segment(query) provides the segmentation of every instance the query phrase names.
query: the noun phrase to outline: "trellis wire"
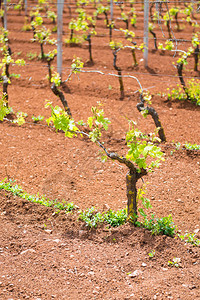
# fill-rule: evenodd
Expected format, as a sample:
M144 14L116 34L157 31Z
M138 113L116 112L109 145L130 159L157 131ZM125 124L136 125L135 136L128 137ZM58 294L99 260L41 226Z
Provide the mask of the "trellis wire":
M58 46L57 67L58 72L61 76L62 72L62 38L59 37L60 36L60 32L62 32L62 30L61 29L59 33L59 28L58 30ZM145 41L146 35L148 39L148 29L146 30L144 32L144 39L146 46L144 49L144 56L145 66L149 65L148 64L148 59L147 61L148 53L148 42L146 39ZM157 4L161 2L162 1L153 1L145 0L144 3L148 4L149 7L149 3L155 3ZM59 0L61 1L57 1L57 6L60 6L61 4L62 10L64 5L64 0L63 1ZM6 11L7 4L7 0L4 0L4 3L5 9ZM5 16L4 23L5 21L5 25L7 28L7 19ZM175 3L172 1L167 1L163 3ZM181 1L181 3L186 3L189 1ZM149 9L145 9L147 10L147 17L148 15ZM174 37L175 42L179 41ZM25 7L27 3L27 0L25 0ZM144 17L144 21L145 20L148 18ZM169 12L168 8L167 6L167 11ZM55 3L50 3L53 4ZM57 9L59 12L58 8ZM138 1L137 3L139 3ZM140 3L142 3L141 1ZM67 2L66 4L68 4ZM148 26L146 27L148 28ZM60 42L61 40L61 44ZM176 4L176 1L175 2ZM147 23L148 25L148 22Z
M133 92L134 94L140 91L144 91L156 87L154 86L149 87L147 88L143 88L141 84L139 79L135 76L133 76L129 74L122 75L120 76L116 74L110 73L106 73L100 70L89 70L83 69L79 71L82 73L89 73L94 74L94 73L102 75L115 77L119 78L120 77L124 78L128 78L136 80L140 88L140 90L137 89L137 90ZM150 74L139 72L134 72L134 74L145 76L161 77L165 77L174 78L178 79L178 76L165 74ZM69 67L65 67L64 70L69 70L70 72L70 73L67 77L67 79L62 82L67 82L71 76L72 75L71 68ZM194 77L188 76L184 76L184 78L188 79L192 79ZM47 68L47 66L46 65L42 65L39 67ZM195 77L196 79L200 79L200 77ZM38 69L38 66L34 65L37 69ZM168 81L163 81L163 83L166 82ZM113 71L111 70L106 70L109 71ZM160 80L159 78L158 80Z
M149 1L149 4L160 3L167 2L165 3L172 4L177 4L178 1L178 4L183 3L188 4L186 3L193 2L195 5L195 1L194 0L190 1L186 0L185 1L181 0L182 1L172 0L174 1L170 0L165 1L161 0L157 0L153 1ZM115 5L124 4L131 4L127 1L115 1L114 3ZM73 5L71 2L65 1L64 5L70 5L72 7L77 7L75 3L77 2L75 0ZM134 1L133 5L134 4L144 4L144 1ZM59 1L63 1L61 0L52 2L48 3L56 6ZM93 8L94 6L94 4L90 3L84 6L87 7L91 5ZM32 4L38 4L38 2L37 0L35 1L31 1ZM10 3L10 5L14 5L18 4L17 0L16 2ZM196 2L197 6L199 4L197 0ZM106 1L105 1L106 3L108 2ZM104 3L103 1L102 3Z

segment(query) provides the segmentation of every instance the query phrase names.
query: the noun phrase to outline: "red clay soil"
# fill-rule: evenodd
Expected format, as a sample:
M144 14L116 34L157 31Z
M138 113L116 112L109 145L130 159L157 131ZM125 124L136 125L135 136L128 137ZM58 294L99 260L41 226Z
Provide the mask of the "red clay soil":
M200 249L177 239L164 236L153 236L149 231L126 224L117 228L101 227L90 231L78 218L77 211L73 214L56 213L50 208L28 202L2 190L0 190L0 299L146 299L200 299ZM30 194L44 194L50 199L72 202L82 210L94 206L101 212L109 208L116 210L126 208L126 195L125 176L128 169L111 160L104 164L98 158L100 149L88 140L80 137L71 139L66 138L62 132L56 133L54 129L47 127L45 120L50 116L50 111L44 107L46 98L56 105L62 105L52 92L46 79L47 71L46 63L37 60L29 61L26 55L31 52L39 54L40 50L39 45L31 42L32 32L21 32L25 17L11 10L8 20L10 44L14 58L24 58L27 63L25 67L10 66L10 73L21 73L20 79L11 79L12 83L8 88L9 104L15 112L22 111L27 113L26 123L21 127L5 120L0 123L0 181L6 177L13 180ZM178 59L171 54L152 51L154 41L150 41L149 68L145 69L142 62L143 52L137 52L139 66L133 69L131 53L127 50L119 51L117 62L124 75L128 74L138 78L144 89L149 89L152 95L152 106L157 110L168 141L160 145L165 155L165 160L159 168L144 178L147 184L147 195L153 207L151 211L158 217L172 215L174 222L183 234L187 231L196 233L196 237L200 239L200 151L195 151L175 150L173 142L200 144L200 108L189 102L168 101L166 96L162 97L158 94L167 93L167 88L175 87L179 82L176 69L172 63ZM126 97L123 101L119 101L119 85L117 77L89 73L85 73L71 79L63 89L65 95L75 120L86 120L90 113L91 106L96 106L98 101L102 103L105 114L111 121L111 126L103 138L108 151L115 151L122 155L126 154L125 134L128 128L128 119L136 121L137 127L146 133L154 131L154 124L150 117L144 119L137 110L136 105L139 100L137 81L131 78L124 78L125 93ZM73 55L81 57L89 70L96 70L116 74L112 64L113 56L108 44L108 32L101 18L98 22L98 36L94 37L93 56L95 62L93 66L87 65L88 54L87 43L80 47L63 47L64 70L63 79L67 78ZM183 74L187 77L197 77L199 73L193 71L194 60L192 56ZM192 36L192 29L187 25L184 31L175 32L177 38ZM34 124L31 117L41 115L46 118L38 124ZM179 268L167 264L174 258L180 258ZM135 30L137 36L141 35L143 17ZM69 18L66 10L64 32L69 33L67 25ZM152 259L147 254L156 251ZM124 26L123 22L118 21L120 27ZM157 34L161 37L161 32L157 28ZM53 47L44 46L46 51ZM180 47L188 47L183 43ZM119 36L119 32L113 33Z

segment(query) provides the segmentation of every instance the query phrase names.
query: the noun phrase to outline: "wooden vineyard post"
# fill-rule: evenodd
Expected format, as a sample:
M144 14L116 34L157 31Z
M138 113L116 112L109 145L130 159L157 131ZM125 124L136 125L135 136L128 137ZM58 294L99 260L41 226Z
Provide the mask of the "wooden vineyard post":
M113 0L110 0L110 20L109 29L110 43L112 41L112 37L113 25Z
M146 69L148 66L148 40L149 24L149 0L144 0L144 65Z
M25 16L28 16L27 4L27 0L24 0L25 8Z
M110 3L110 12L111 16L110 14L110 21L112 22L110 22L112 25L113 17L113 0L111 0Z
M62 79L62 39L63 21L63 12L64 0L61 0L57 1L57 71L59 74Z
M3 15L4 21L4 29L7 30L7 0L4 0L4 17Z

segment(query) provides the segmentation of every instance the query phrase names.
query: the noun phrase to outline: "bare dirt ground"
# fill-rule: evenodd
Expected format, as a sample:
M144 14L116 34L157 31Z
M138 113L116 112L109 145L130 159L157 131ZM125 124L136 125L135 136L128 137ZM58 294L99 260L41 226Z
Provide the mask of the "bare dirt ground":
M200 249L177 239L164 236L153 236L146 230L126 224L118 228L107 229L103 227L89 231L78 218L77 212L73 214L56 214L52 209L20 199L8 192L0 190L0 299L178 299L200 299ZM0 180L6 178L15 180L25 190L31 194L44 194L51 199L65 200L71 202L84 209L94 206L101 211L108 207L116 210L126 207L126 194L125 177L127 170L115 162L109 161L104 165L98 158L98 147L87 140L81 138L67 139L62 132L56 133L43 121L38 124L33 124L32 115L50 117L50 111L44 108L45 100L51 100L54 105L62 105L52 92L46 79L47 65L38 60L29 61L26 57L27 53L40 53L39 45L31 42L32 32L21 32L25 18L12 11L8 17L8 25L11 49L15 58L26 58L26 67L11 66L11 73L20 73L22 78L16 79L12 78L12 84L8 87L9 104L15 112L22 111L28 114L25 124L20 127L7 121L0 122ZM152 105L158 112L168 141L160 146L165 154L165 159L160 168L143 179L149 182L147 196L151 200L152 210L159 217L171 215L179 230L193 232L200 238L200 183L200 151L174 150L173 142L200 144L200 108L188 102L168 101L166 96L160 97L157 93L166 93L168 88L174 87L178 83L177 72L172 63L176 61L172 54L149 51L149 70L145 69L142 62L143 52L137 52L139 66L133 69L131 55L127 49L119 52L118 63L124 74L129 74L138 78L144 88L148 88L152 95ZM136 105L139 99L137 80L128 78L124 79L125 93L126 97L123 101L119 101L119 87L117 78L88 72L72 78L64 92L75 120L87 120L91 107L97 105L98 100L102 103L106 115L111 121L111 125L103 140L108 149L122 154L126 154L125 135L128 125L127 118L136 121L138 128L147 133L154 131L154 125L150 117L144 119L137 110ZM86 70L99 70L115 74L113 67L113 56L108 44L108 33L101 18L98 22L98 35L94 37L93 50L94 66L87 66L88 52L87 43L80 47L63 47L64 70L63 79L67 78L73 55L80 56L86 64ZM183 75L187 77L199 77L199 72L193 72L193 58L191 57ZM184 31L176 32L176 38L191 37L192 29L187 25ZM179 268L169 266L167 261L172 261L174 257L180 258ZM134 30L137 37L142 31L142 20ZM66 11L64 30L67 35L69 17ZM150 258L148 254L155 250L154 258ZM149 47L153 50L153 40ZM124 26L119 20L119 26Z

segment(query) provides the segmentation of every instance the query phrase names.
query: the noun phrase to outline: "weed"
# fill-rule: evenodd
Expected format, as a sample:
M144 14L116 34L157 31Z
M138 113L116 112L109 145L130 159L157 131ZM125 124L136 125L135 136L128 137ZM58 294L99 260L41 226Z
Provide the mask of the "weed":
M153 258L155 256L155 252L157 251L153 250L152 251L148 253L149 258Z
M114 211L110 210L107 212L105 212L101 213L96 211L95 207L93 207L91 208L80 212L79 218L87 224L85 225L91 228L95 228L99 225L98 224L106 223L113 227L116 227L121 225L125 223L127 218L127 214L125 209L117 211Z
M29 60L33 60L33 59L37 58L37 53L34 53L31 52L27 53L26 57L27 56Z
M72 203L67 203L63 201L64 202L57 202L54 204L54 208L58 209L59 211L64 210L67 212L70 212L74 210L76 206Z
M192 144L187 142L186 143L181 145L181 143L180 142L174 143L175 149L174 151L173 149L173 153L176 149L177 151L181 149L194 150L200 150L200 145L196 144Z
M157 93L157 95L163 98L167 97L166 96L166 93L162 92L158 92L160 93Z
M116 227L122 225L126 222L127 214L125 209L121 209L123 210L115 211L117 212L110 210L108 212L104 213L104 221L109 224L113 227Z
M177 151L180 150L181 146L181 144L182 143L179 142L175 143L175 147Z
M59 202L55 199L56 200L51 200L45 197L44 195L40 196L39 194L33 195L31 195L24 191L23 190L20 185L14 184L16 182L12 180L7 181L7 179L2 180L4 181L0 181L0 189L2 189L11 192L12 194L17 196L23 199L25 199L31 202L38 203L44 206L51 207L52 207L58 211L63 210L66 212L70 212L76 208L76 207L73 203Z
M181 143L180 142L174 143L174 141L173 141L175 147L175 151L174 149L172 151L171 149L170 155L173 155L176 150L177 151L181 149Z
M176 227L172 219L172 216L170 215L167 217L159 218L155 218L154 214L151 215L151 219L149 220L148 221L147 215L144 210L143 208L139 208L138 210L143 219L142 222L137 221L136 224L137 226L145 228L151 231L153 235L157 235L161 234L173 237L175 233ZM137 202L140 201L145 209L153 208L152 207L149 199L145 197L146 191L146 185L142 185L144 186L140 189L138 189L137 200Z
M180 263L181 261L181 259L179 258L174 257L172 261L168 261L168 265L173 267L173 266L177 268L181 267Z
M197 237L196 239L196 234L194 233L190 233L186 232L185 234L181 235L182 234L177 234L178 238L179 238L187 243L189 243L195 246L200 247L200 241Z
M38 123L38 122L43 120L44 118L44 116L38 115L40 116L35 117L37 116L32 116L32 119L34 123Z
M20 74L12 73L11 75L10 73L10 78L13 78L11 77L16 78L20 78L22 76Z
M127 218L127 211L124 209L117 211L110 210L106 212L101 213L97 211L95 207L91 207L91 208L84 211L79 211L79 219L85 222L89 228L97 228L98 225L104 223L110 226L115 227L122 225L126 222ZM0 188L10 192L14 195L32 202L37 203L49 207L53 207L57 213L62 210L66 212L70 212L77 208L73 203L68 203L64 201L61 202L57 200L50 200L44 196L40 196L39 194L31 195L23 191L23 189L12 180L7 181L7 179L2 180L4 181L0 181ZM174 237L176 227L173 222L170 214L168 217L158 218L154 219L154 215L152 215L152 219L148 220L146 214L142 211L142 215L144 218L144 222L139 222L137 221L136 225L147 229L152 231L152 234L162 234ZM145 207L151 207L148 199L144 198L143 200ZM195 243L198 243L196 238L194 239Z
M188 143L187 143L183 145L185 146L184 147L188 150L200 150L200 145Z
M85 222L88 227L92 228L96 228L98 224L103 223L104 219L103 220L103 215L99 212L96 211L95 207L91 207L91 208L84 211L80 211L79 219Z
M177 228L174 223L172 219L172 216L170 215L166 217L159 218L155 218L154 214L153 213L150 220L147 219L147 216L144 216L144 218L143 222L137 222L137 224L139 227L143 227L151 231L153 235L161 235L159 234L166 235L172 237L174 237L176 228Z

